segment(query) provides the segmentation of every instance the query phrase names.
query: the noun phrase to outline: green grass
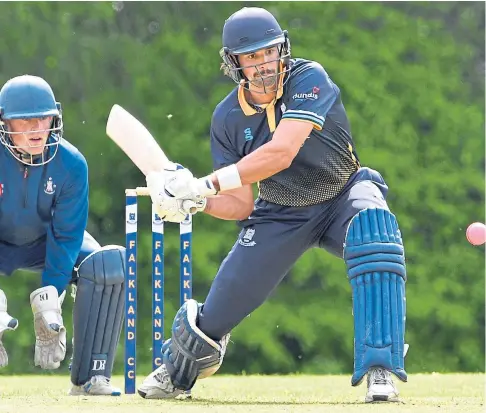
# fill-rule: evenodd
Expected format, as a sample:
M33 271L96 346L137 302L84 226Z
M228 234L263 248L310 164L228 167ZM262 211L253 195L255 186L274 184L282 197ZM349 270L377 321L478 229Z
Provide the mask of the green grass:
M350 387L350 376L216 376L200 381L193 390L193 399L184 401L167 401L145 400L136 395L123 395L119 397L73 397L65 395L70 386L69 377L52 375L36 376L0 376L0 412L23 413L63 413L86 412L131 413L169 413L250 412L347 412L390 412L399 413L462 412L475 413L484 412L484 374L419 374L409 377L409 383L399 383L402 402L392 404L386 403L364 404L365 384L357 388ZM123 386L123 379L118 376L113 379L114 385ZM138 377L138 384L144 377Z

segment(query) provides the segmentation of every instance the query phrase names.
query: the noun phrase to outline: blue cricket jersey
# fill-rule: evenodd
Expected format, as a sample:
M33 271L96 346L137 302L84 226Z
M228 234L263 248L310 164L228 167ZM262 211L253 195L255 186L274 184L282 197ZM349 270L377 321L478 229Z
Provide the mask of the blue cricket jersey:
M88 169L85 157L72 145L62 138L56 156L47 164L40 166L28 166L21 163L2 144L0 148L0 243L17 247L22 254L22 247L44 239L46 248L45 257L45 265L42 275L42 286L54 285L60 293L65 289L72 276L73 267L80 252L88 217Z

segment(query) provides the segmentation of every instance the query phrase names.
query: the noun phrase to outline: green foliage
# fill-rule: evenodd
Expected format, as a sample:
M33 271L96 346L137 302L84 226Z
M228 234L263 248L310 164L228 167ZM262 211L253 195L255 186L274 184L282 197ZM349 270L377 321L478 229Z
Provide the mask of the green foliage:
M469 246L463 233L470 222L484 220L484 36L474 36L484 29L484 3L415 3L407 8L403 4L311 2L260 3L273 12L291 35L293 56L319 60L340 87L362 163L380 171L390 187L389 204L399 221L405 241L408 268L407 299L407 340L412 346L406 363L408 371L484 371L484 249ZM115 2L33 3L3 3L0 18L3 39L0 43L1 83L23 72L42 76L50 82L64 108L65 136L86 155L90 168L90 217L88 230L103 244L124 244L124 188L145 184L141 173L105 135L105 124L110 107L117 102L139 117L155 135L169 157L190 168L197 176L211 171L208 133L212 110L234 85L219 72L221 29L225 19L244 4L232 2ZM236 327L222 372L271 373L348 373L352 370L353 328L350 291L343 262L322 251L314 250L304 255L269 301ZM20 329L3 337L12 363L2 373L33 371L33 329L28 294L38 286L38 276L21 273L0 280L9 300L9 312L20 319ZM198 215L194 225L194 298L203 301L219 265L237 237L236 224ZM140 201L139 303L139 372L150 372L150 233L149 200ZM178 227L169 225L167 231L166 335L178 305ZM66 299L63 311L69 326L72 300ZM121 344L115 372L123 371Z

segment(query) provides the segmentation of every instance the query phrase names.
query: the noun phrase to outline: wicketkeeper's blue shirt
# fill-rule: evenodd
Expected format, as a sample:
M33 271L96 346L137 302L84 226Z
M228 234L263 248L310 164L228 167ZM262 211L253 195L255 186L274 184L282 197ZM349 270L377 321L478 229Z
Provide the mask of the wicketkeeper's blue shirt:
M53 285L61 292L65 289L72 276L73 267L80 251L87 222L88 212L88 169L85 157L72 145L62 138L56 156L48 163L42 166L27 166L18 161L2 144L0 148L0 251L15 251L15 261L19 260L18 255L29 253L29 246L45 242L45 264L42 273L42 286ZM12 268L5 258L0 257L0 272L8 273L19 268Z

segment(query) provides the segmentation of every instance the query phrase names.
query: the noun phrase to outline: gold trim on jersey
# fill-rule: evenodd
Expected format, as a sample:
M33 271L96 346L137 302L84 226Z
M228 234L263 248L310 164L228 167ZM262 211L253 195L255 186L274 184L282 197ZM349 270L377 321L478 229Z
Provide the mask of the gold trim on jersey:
M349 142L348 145L348 150L350 151L351 157L353 161L359 169L360 168L360 164L358 160L356 158L354 154L352 145Z
M270 102L266 104L258 105L263 109L265 109L266 114L270 132L274 132L276 128L276 120L275 105L276 101L282 97L283 93L283 87L284 75L280 75L279 79L277 92L275 98ZM246 82L243 78L240 82L238 89L238 101L243 112L247 116L252 116L258 112L250 105L246 99L245 94L245 89L244 85ZM283 64L281 61L279 70L283 72Z
M265 108L270 132L274 132L276 128L276 120L275 107L272 103L272 105L269 105Z
M289 117L287 118L282 118L281 121L294 121L308 123L312 124L314 128L315 129L319 131L322 130L322 127L318 124L309 120L293 118Z

